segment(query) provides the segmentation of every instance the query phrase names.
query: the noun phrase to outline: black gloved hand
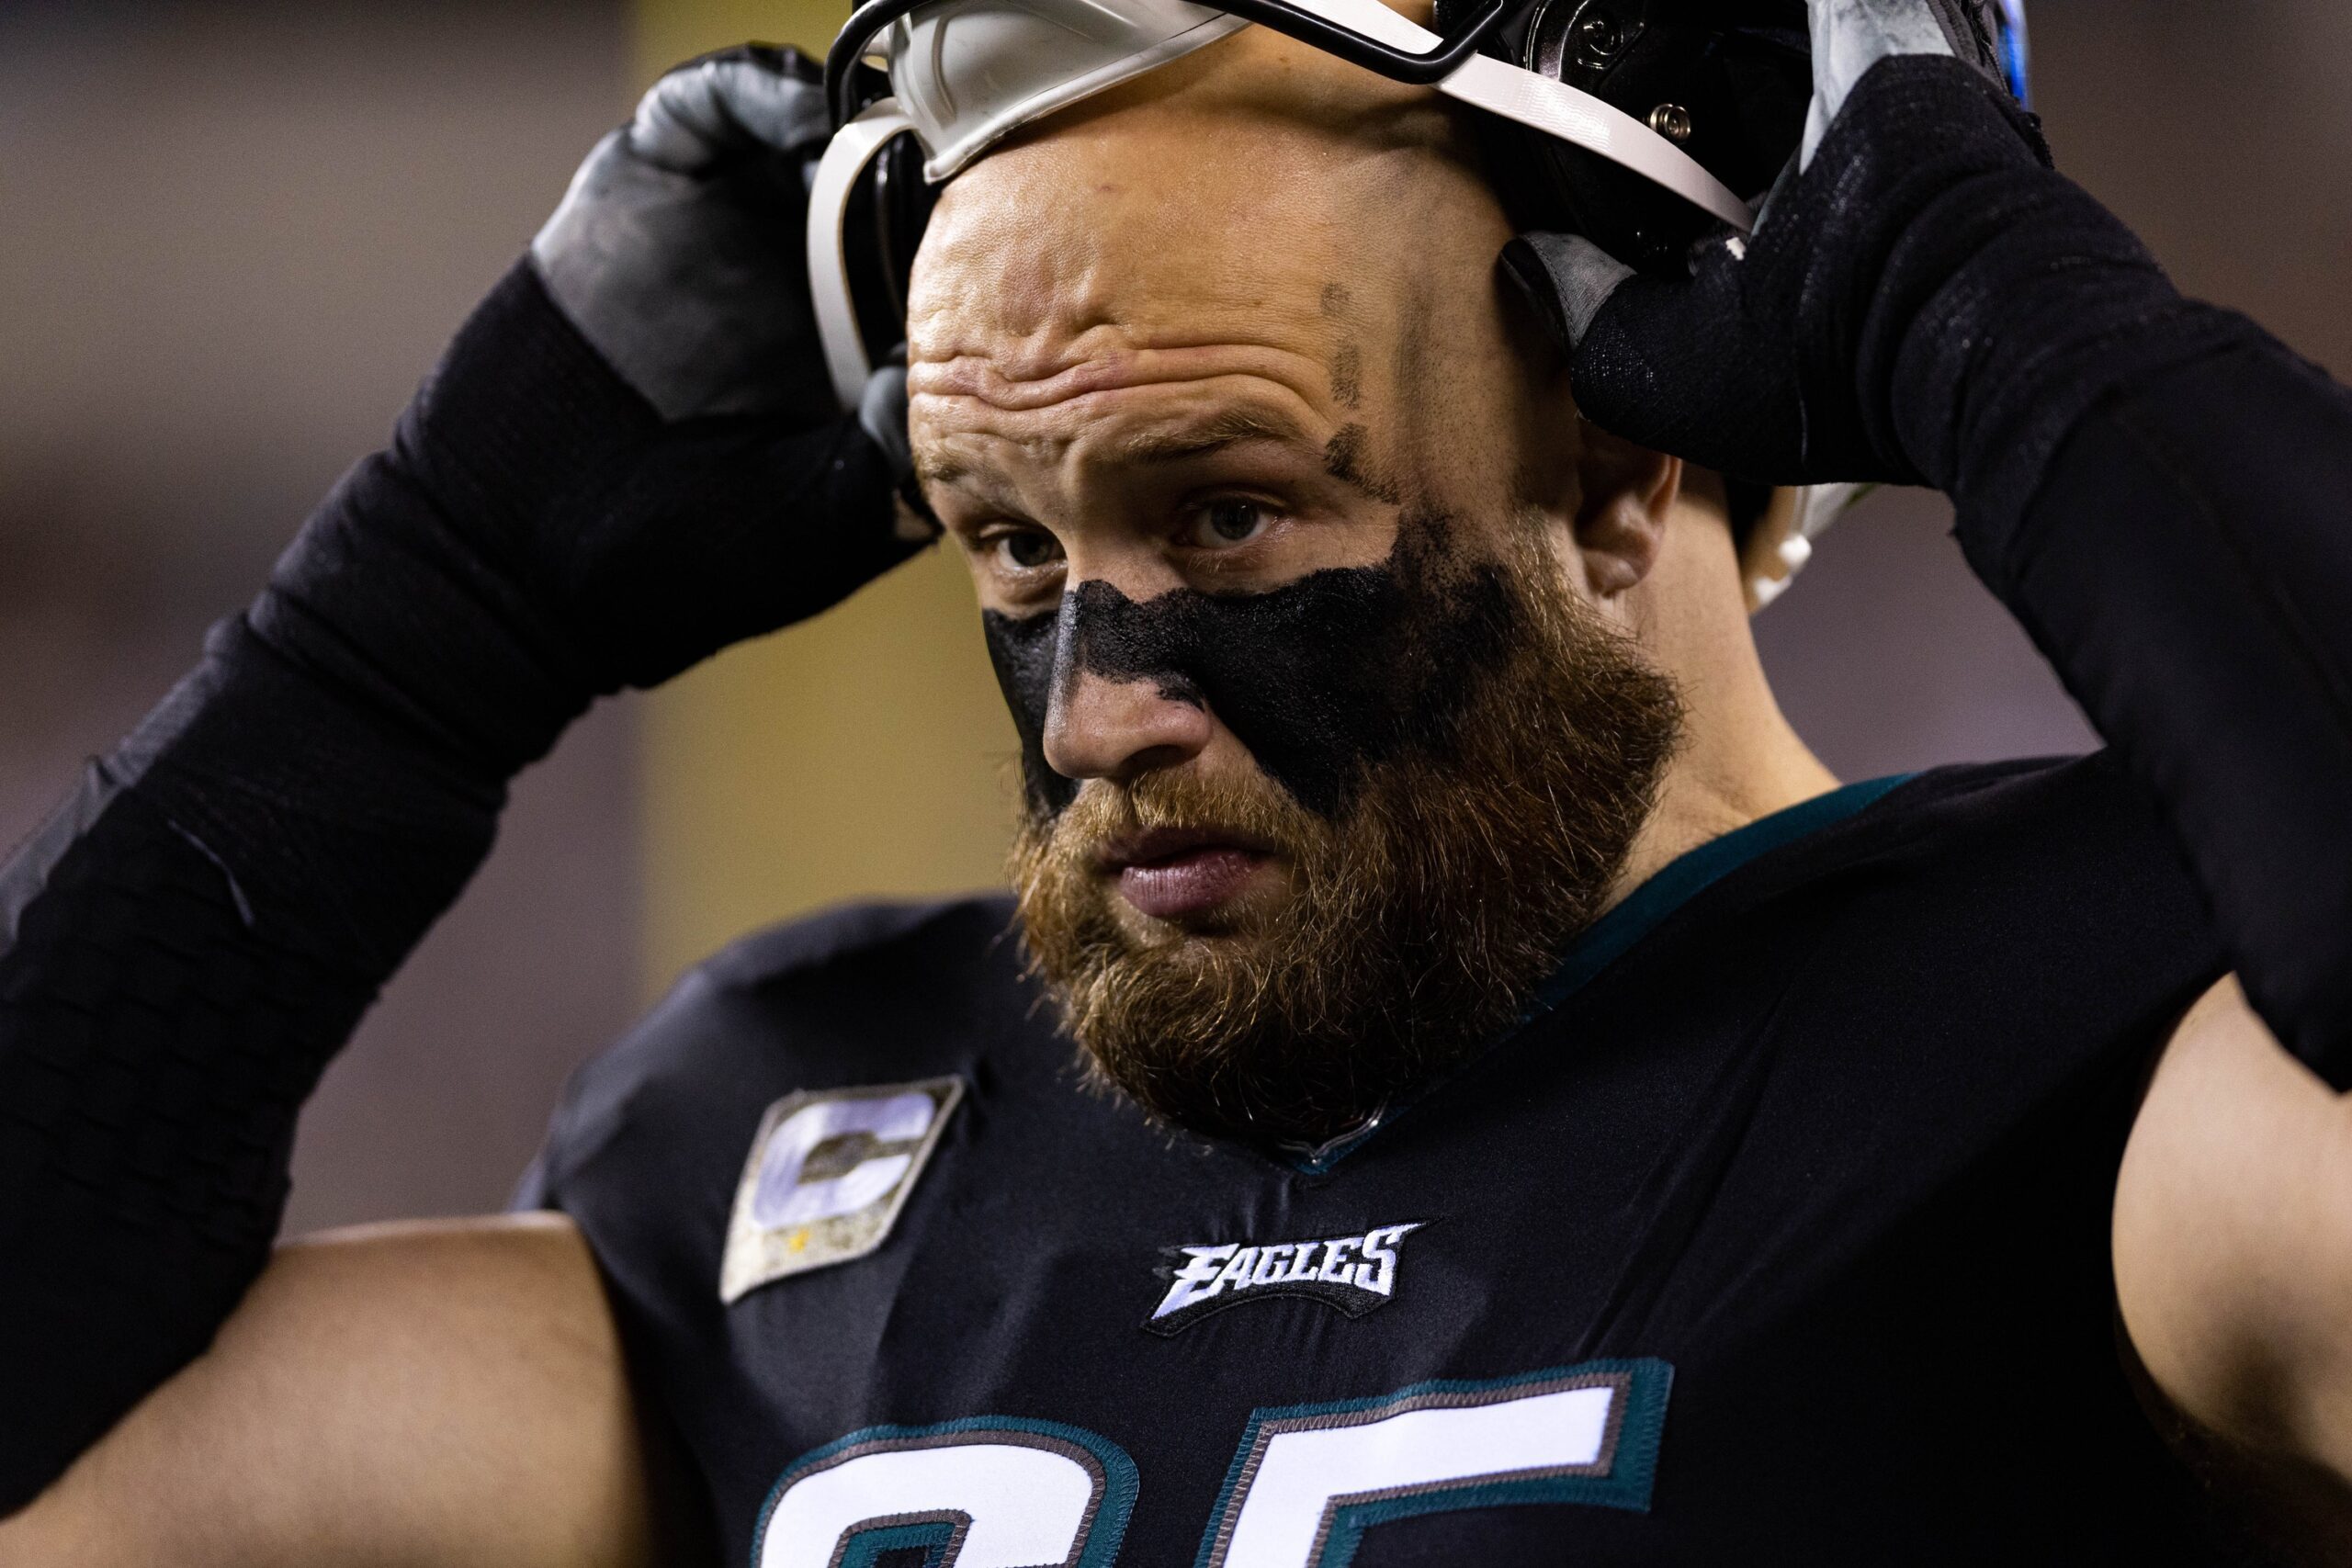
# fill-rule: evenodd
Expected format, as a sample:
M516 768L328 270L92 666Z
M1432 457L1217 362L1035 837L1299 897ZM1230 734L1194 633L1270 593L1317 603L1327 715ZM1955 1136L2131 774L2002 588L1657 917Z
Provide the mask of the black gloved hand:
M540 753L593 694L656 683L729 644L825 609L921 546L925 530L901 530L892 498L906 470L903 382L884 372L860 414L835 410L811 316L803 255L807 173L830 130L816 67L793 51L747 47L679 68L650 90L632 122L600 142L521 265L478 310L406 416L392 448L362 466L305 530L253 617L256 631L302 662L363 687L396 686L401 703L504 772Z
M423 686L409 694L512 765L538 754L591 694L656 684L721 648L819 613L920 547L930 534L895 511L908 468L902 371L879 371L860 411L835 408L808 299L804 235L808 173L831 133L819 67L794 51L747 45L679 67L648 91L631 121L599 142L520 265L478 310L404 420L395 446L357 471L282 564L254 624L276 641L286 603L298 603L368 652L374 670ZM417 612L438 602L490 611L485 625L418 631ZM484 643L528 650L527 671ZM414 526L413 502L435 514L430 529Z
M1816 94L1804 155L1746 244L1720 239L1701 247L1687 282L1637 278L1581 239L1536 233L1514 241L1504 259L1561 339L1584 414L1623 435L1748 479L1787 482L1895 479L1935 484L1956 501L1956 537L1969 563L2043 651L2104 739L2158 804L2197 874L2248 997L2281 1043L2339 1090L2352 1089L2352 839L2344 807L2352 773L2352 548L2341 517L2352 483L2352 395L2242 317L2182 298L2124 225L2050 168L2037 126L1984 72L1950 54L1943 0L1811 0Z
M2011 98L1964 12L1939 0L1812 0L1816 89L1804 152L1769 200L1757 232L1745 241L1724 235L1700 246L1687 281L1636 276L1578 236L1524 234L1505 253L1506 270L1531 293L1567 351L1581 412L1617 434L1747 479L1775 483L1920 482L2013 510L2065 429L2118 376L2183 350L2177 335L2137 329L2189 311L2132 232L2078 188L2053 173L2036 121Z
M729 413L776 413L815 423L835 413L808 299L802 227L809 167L821 153L831 130L820 68L795 51L753 44L676 67L648 90L630 122L606 136L582 164L563 202L534 240L531 255L550 294L590 343L669 422Z

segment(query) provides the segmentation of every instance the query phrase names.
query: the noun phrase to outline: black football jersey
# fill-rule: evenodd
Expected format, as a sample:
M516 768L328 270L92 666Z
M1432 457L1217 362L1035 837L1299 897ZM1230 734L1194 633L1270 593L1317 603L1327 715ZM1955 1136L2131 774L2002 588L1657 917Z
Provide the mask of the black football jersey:
M1005 899L848 910L751 938L690 976L631 1036L575 1077L520 1200L573 1215L600 1259L640 1386L681 1440L730 1564L1238 1568L2211 1561L2197 1485L2155 1437L2122 1370L2108 1236L2115 1175L2147 1068L2187 1006L2225 969L2199 897L2147 803L2110 760L1952 769L1840 791L1713 841L1660 872L1578 940L1521 1026L1346 1144L1284 1156L1172 1134L1085 1080L1022 955Z

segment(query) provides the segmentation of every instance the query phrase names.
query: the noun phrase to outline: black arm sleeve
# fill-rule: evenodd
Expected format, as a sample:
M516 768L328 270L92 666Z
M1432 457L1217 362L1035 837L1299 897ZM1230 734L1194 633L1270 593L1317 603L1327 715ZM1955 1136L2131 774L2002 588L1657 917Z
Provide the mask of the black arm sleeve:
M1824 144L1793 220L1815 239L1799 277L1867 283L1820 290L1852 308L1805 318L1820 338L1851 348L1859 416L1885 468L1944 488L1957 502L1959 538L1973 567L2024 625L2106 739L2158 799L2206 894L2251 1000L2285 1045L2340 1090L2352 1089L2352 397L2241 316L2183 297L2126 225L2047 164L2036 125L2000 90L1947 60L1884 62L1862 80Z
M130 1406L205 1348L264 1263L283 1211L296 1111L380 987L487 853L510 777L544 753L596 694L661 681L723 645L816 613L911 552L891 529L894 469L853 417L812 428L779 419L716 419L667 425L577 332L525 263L492 290L401 420L390 447L359 465L304 526L252 609L215 629L200 666L119 750L95 766L77 797L0 873L0 1514L28 1502Z
M518 269L477 315L386 451L357 468L307 525L253 609L214 629L203 662L119 750L92 767L80 791L0 873L0 1515L26 1505L140 1398L203 1350L266 1259L283 1210L296 1111L381 986L487 852L509 774L547 750L596 687L540 608L481 542L504 511L576 479L585 447L621 445L653 421Z
M178 767L216 742L176 736L147 773L122 752L92 766L81 790L0 876L11 916L0 964L0 1515L25 1505L143 1394L201 1351L265 1262L284 1206L295 1114L404 947L457 890L489 844L497 793L443 784L400 746L374 744L312 694L290 689L267 705L266 653L241 623L220 632L199 683L207 717L243 709L281 764L274 779L248 772L229 800ZM336 906L363 907L371 888L383 897L381 914L348 930ZM187 685L157 717L169 724L191 693Z
M2105 737L2160 798L2213 907L2251 1001L2285 1045L2340 1091L2352 1089L2352 394L2244 320L2208 313L2194 355L2113 387L2064 435L2024 505L1976 504L1961 493L1960 538L1973 565L2028 628Z

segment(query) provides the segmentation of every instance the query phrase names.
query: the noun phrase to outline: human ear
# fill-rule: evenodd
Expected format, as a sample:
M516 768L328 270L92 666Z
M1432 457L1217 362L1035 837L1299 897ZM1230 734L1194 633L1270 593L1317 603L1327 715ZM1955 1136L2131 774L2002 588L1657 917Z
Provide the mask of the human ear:
M1602 602L1641 584L1655 566L1662 548L1667 520L1680 491L1683 468L1681 461L1617 436L1579 417L1577 462L1578 497L1573 531L1589 596Z

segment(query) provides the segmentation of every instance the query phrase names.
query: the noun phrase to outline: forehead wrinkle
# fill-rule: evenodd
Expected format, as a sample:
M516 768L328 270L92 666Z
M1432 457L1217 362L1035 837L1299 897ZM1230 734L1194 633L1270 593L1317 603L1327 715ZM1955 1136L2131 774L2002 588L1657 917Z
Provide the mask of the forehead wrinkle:
M954 451L917 452L914 461L916 481L919 487L956 487L978 492L1001 504L1001 497L1011 492L998 481L995 471L982 462Z
M1035 411L1107 392L1216 379L1237 375L1251 376L1291 388L1311 387L1326 374L1319 355L1268 341L1193 333L1173 343L1142 344L1071 343L1060 353L1000 344L966 347L952 355L911 354L909 368L909 396L967 399L1007 412Z
M1331 423L1313 390L1268 377L1232 371L1178 379L1162 379L1075 393L1051 402L1011 407L968 395L926 392L910 398L911 430L919 448L962 439L1003 442L1035 458L1080 446L1101 446L1114 457L1122 455L1121 442L1135 443L1148 453L1162 431L1188 432L1228 413L1240 422L1216 433L1222 445L1238 438L1269 435L1299 442Z
M1090 393L1045 409L1009 412L972 400L931 397L914 426L917 471L924 483L955 484L998 505L1015 507L1028 479L1058 474L1048 482L1074 495L1089 471L1145 469L1247 443L1274 443L1319 453L1332 423L1298 390L1253 378L1230 377ZM941 412L941 403L972 416L968 423Z
M1296 301L1259 266L1197 265L1204 258L1189 246L1194 265L1167 276L1167 248L1136 242L1137 254L1124 258L1133 275L1106 289L1097 277L1057 276L1031 252L1012 248L951 247L923 276L918 310L909 323L910 392L961 393L1009 409L1043 406L1086 392L1158 381L1175 381L1242 371L1305 389L1325 381L1329 331L1309 299Z

